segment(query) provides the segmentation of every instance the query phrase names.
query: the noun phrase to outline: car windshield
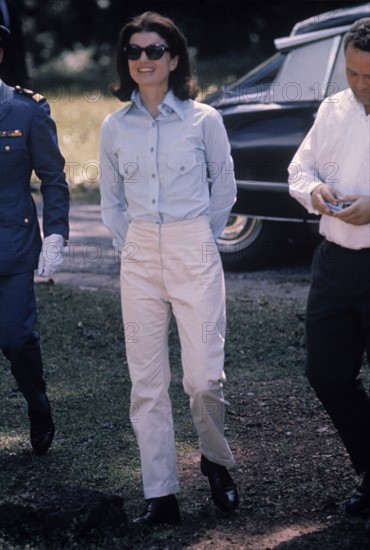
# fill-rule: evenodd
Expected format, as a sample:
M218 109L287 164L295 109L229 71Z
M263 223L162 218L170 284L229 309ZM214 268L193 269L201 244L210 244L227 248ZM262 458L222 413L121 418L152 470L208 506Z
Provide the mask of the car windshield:
M255 102L261 101L267 91L270 87L283 63L286 54L277 53L259 65L242 77L231 84L226 86L222 86L216 93L207 97L206 101L217 107L226 104L233 104Z

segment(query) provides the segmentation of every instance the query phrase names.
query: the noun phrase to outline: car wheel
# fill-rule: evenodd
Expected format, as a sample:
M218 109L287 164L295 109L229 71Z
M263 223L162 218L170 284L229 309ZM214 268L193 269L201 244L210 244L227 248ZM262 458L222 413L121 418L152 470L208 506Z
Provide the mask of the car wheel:
M263 220L238 214L232 213L229 217L227 225L217 241L224 268L227 270L252 270L266 266L278 257L281 246L285 240L285 224Z

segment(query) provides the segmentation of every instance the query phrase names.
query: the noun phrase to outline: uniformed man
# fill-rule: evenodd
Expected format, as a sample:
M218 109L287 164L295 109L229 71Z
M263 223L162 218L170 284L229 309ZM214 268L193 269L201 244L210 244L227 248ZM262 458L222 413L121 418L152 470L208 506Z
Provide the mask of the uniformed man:
M40 276L50 277L63 260L62 250L68 231L69 192L64 173L64 160L58 147L55 123L51 118L48 102L41 96L19 87L10 87L0 80L0 348L11 365L11 371L28 404L31 444L37 454L47 453L54 436L54 427L44 379L39 334L34 330L37 316L33 275L36 267ZM41 182L41 191L43 198L43 229L44 239L42 243L35 204L31 194L30 180L33 169ZM0 25L0 69L10 33L6 27Z

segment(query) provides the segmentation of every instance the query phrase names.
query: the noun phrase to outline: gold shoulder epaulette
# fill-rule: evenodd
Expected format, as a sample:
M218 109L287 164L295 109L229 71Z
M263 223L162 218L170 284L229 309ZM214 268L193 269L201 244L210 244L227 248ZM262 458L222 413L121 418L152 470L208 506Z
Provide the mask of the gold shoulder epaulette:
M38 93L34 92L34 91L23 88L20 86L15 86L15 90L19 93L26 96L31 98L32 99L37 102L40 102L46 99L45 97Z

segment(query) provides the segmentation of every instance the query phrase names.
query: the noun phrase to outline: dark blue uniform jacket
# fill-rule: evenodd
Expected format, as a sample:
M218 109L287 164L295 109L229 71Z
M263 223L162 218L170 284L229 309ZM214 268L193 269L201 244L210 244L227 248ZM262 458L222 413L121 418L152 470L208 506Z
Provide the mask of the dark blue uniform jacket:
M0 276L32 271L37 267L39 254L41 249L41 237L36 208L30 189L31 174L33 169L42 183L40 188L43 198L43 232L45 237L55 233L68 238L68 220L69 194L64 172L64 159L59 150L55 122L51 119L49 105L43 96L12 88L1 82L0 87Z

